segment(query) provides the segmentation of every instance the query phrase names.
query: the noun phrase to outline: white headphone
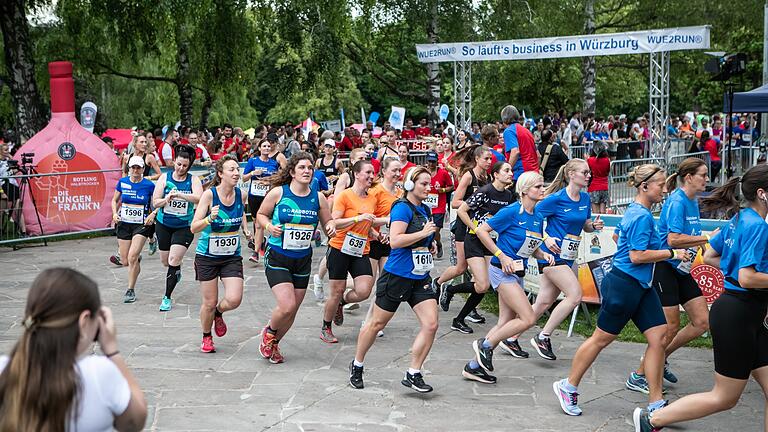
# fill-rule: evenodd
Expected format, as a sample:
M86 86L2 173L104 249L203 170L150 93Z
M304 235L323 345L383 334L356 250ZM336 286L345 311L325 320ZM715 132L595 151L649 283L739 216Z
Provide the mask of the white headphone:
M403 189L408 192L412 191L415 187L415 183L412 179L413 173L417 170L416 167L412 167L407 171L403 185Z

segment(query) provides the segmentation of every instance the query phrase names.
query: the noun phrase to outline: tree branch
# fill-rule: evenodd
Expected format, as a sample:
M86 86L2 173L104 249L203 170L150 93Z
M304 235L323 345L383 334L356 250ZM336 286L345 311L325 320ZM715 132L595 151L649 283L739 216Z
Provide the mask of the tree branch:
M393 82L372 68L365 62L360 62L355 54L348 51L348 49L342 49L341 51L344 56L348 58L356 64L364 69L374 77L378 81L386 87L393 93L398 96L406 98L411 98L423 104L428 104L430 100L423 94L415 92L404 91L400 83Z
M381 59L376 57L372 60L374 61L386 70L391 73L399 80L410 82L417 85L423 84L420 81L416 80L409 76L404 74L392 66ZM365 52L363 47L360 46L358 42L353 40L349 42L349 48L352 48L351 53L356 56L357 60L360 61L362 56L362 53ZM419 66L423 66L421 63Z
M103 63L99 62L92 62L96 65L103 69L103 71L99 71L93 72L97 75L113 75L129 79L144 81L153 81L166 82L174 84L177 84L177 80L174 78L158 76L149 76L132 74L118 71L107 65Z

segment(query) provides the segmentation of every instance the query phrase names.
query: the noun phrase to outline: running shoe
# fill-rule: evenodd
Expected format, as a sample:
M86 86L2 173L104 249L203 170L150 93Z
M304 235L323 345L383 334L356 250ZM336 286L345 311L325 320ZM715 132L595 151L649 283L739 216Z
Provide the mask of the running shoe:
M481 338L474 341L472 345L476 355L476 359L483 369L485 369L488 373L494 370L492 361L493 357L493 348L487 348L483 347L484 338Z
M344 305L344 310L349 311L355 310L360 308L360 304L355 302L351 302L353 303L348 303Z
M649 394L649 388L647 380L644 375L640 375L633 371L628 378L625 384L626 388L633 391L640 392L644 394Z
M324 292L323 281L316 273L313 277L313 292L315 296L316 300L320 301L324 300L325 296Z
M439 303L443 311L447 312L449 309L450 303L452 299L453 294L448 291L448 287L451 285L446 282L446 283L441 284L440 288L440 292Z
M531 344L535 349L539 356L545 359L550 360L556 360L556 356L553 352L550 338L546 338L542 339L535 335L530 341Z
M170 311L172 307L172 304L171 299L166 296L164 296L159 307L159 310L165 312Z
M154 255L157 251L158 247L158 243L156 237L153 237L149 242L148 246L149 250L149 256Z
M128 289L124 295L124 303L134 303L136 300L136 295L134 289Z
M436 258L439 259L443 258L443 247L441 243L439 241L437 244L437 251Z
M479 314L476 309L474 309L467 315L467 319L471 322L479 324L484 324L486 321L485 317Z
M407 372L404 378L401 382L404 386L408 387L421 393L427 393L433 391L432 387L424 382L423 377L421 373L416 373L412 375Z
M473 329L466 324L463 320L459 320L458 318L454 318L450 327L453 330L458 331L464 334L469 334L473 333Z
M253 239L250 239L247 244L248 248L255 251L255 243Z
M279 347L277 343L274 343L273 346L272 354L269 359L269 362L273 364L279 364L285 362L284 358L280 352Z
M223 315L219 315L221 316L214 316L214 326L215 334L219 337L223 337L227 332L227 326L223 319Z
M350 374L349 381L351 386L356 389L360 389L364 388L363 375L363 366L358 366L360 367L354 365L354 361L351 361L349 367Z
M321 332L320 339L325 342L328 343L336 343L339 341L338 340L333 333L331 327L322 327Z
M274 343L275 338L275 334L268 332L266 326L262 331L262 337L259 346L259 351L262 357L266 359L271 359L273 353L276 346Z
M111 257L110 255L109 261L113 264L117 266L122 266L122 264L119 256L117 255L112 255Z
M521 348L517 340L511 341L505 339L500 343L500 347L505 351L514 357L519 358L529 358L529 354Z
M248 259L249 259L249 261L254 263L257 264L259 263L259 256L258 252L254 251L250 256Z
M384 336L384 334L383 330L379 330L377 333L377 337L379 337L379 338Z
M663 399L660 405L654 408L651 408L649 404L649 407L646 409L650 412L648 413L652 413L655 411L665 407L669 405L670 404L669 400Z
M578 416L582 414L582 410L578 406L578 392L569 392L564 388L565 380L553 382L553 390L559 401L562 409L567 415L574 416Z
M333 317L333 321L335 325L339 326L343 325L344 319L344 310L343 306L340 302Z
M202 353L211 353L215 352L215 349L213 340L212 336L204 336L202 340L201 349Z
M633 413L633 423L635 428L635 432L657 432L661 430L661 428L656 428L650 424L650 414L647 410L640 408L636 408Z
M497 382L497 378L489 374L481 367L475 368L476 369L471 368L469 363L467 363L464 368L462 372L462 376L467 379L475 381L486 384L494 384Z
M675 374L671 371L669 367L669 363L665 360L663 375L664 379L673 384L678 382L678 379Z

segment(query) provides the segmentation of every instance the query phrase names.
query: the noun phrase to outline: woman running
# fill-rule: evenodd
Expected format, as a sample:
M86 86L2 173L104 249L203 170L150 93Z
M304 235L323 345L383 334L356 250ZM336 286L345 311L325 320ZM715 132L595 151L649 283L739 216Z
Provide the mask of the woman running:
M150 180L157 180L161 174L161 169L155 156L149 151L147 138L142 135L135 135L132 142L133 146L133 152L131 153L125 152L122 157L121 164L125 175L129 174L129 162L132 157L140 157L144 163L142 175Z
M324 226L327 234L333 236L335 229L325 197L316 189L311 187L313 176L313 160L311 154L304 152L298 152L291 157L286 168L270 179L271 190L266 196L257 215L259 225L264 227L269 232L267 251L265 255L265 275L275 297L276 305L266 326L263 330L259 351L263 357L276 364L284 361L278 345L292 325L305 295L311 273L312 257L312 236L319 222Z
M158 210L155 228L159 246L161 262L167 269L165 288L165 293L159 308L160 311L170 311L172 306L171 297L177 284L181 279L181 267L183 258L194 238L190 228L195 211L194 206L198 203L203 192L203 188L199 178L188 173L194 159L193 155L187 152L177 152L174 161L174 172L162 174L154 187L153 204Z
M435 294L431 287L430 271L433 267L433 254L437 251L433 240L436 227L432 221L429 208L423 204L430 190L430 173L423 167L416 167L407 172L403 185L405 196L393 205L390 216L391 254L378 280L375 304L373 314L360 331L354 360L350 364L350 385L357 389L363 389L363 362L377 335L390 322L401 302L408 302L420 322L420 330L413 343L411 363L401 383L405 386L422 393L430 392L434 389L424 382L421 369L431 348L438 326L438 319Z
M476 230L477 237L486 249L494 251L489 270L490 283L498 293L499 305L499 315L498 322L484 337L472 342L476 357L464 366L462 377L491 385L497 378L487 373L494 370L492 361L493 349L509 336L520 333L533 326L536 320L533 310L523 289L523 281L528 258L534 256L554 263L554 257L538 248L542 242L542 218L535 210L535 206L543 197L543 177L535 172L525 172L518 179L515 187L521 200L501 209ZM496 232L498 236L495 242L491 235L492 230ZM512 176L510 164L504 163L510 170L508 175Z
M667 190L674 190L665 201L659 218L658 227L662 243L670 247L688 249L691 259L686 261L670 260L656 263L652 284L661 301L667 324L665 341L665 359L663 377L671 383L677 383L677 378L669 369L667 358L676 350L706 332L709 327L709 312L706 301L697 283L690 274L691 269L698 250L709 241L710 235L701 235L697 195L705 191L708 179L708 167L702 159L688 158L679 165L677 173L671 175L667 181ZM626 382L626 388L648 394L648 385L645 378L643 361L639 369L631 374ZM681 332L680 327L680 305L687 312L690 322ZM682 187L676 188L678 181L682 181Z
M333 186L341 173L345 172L343 162L335 156L337 152L335 140L331 139L326 139L323 144L323 157L317 160L316 164L316 168L325 174L327 180L329 185Z
M377 206L377 197L368 193L374 177L372 163L363 160L355 163L351 168L355 183L335 197L332 215L336 222L336 232L334 237L330 239L326 260L328 268L330 290L324 309L320 339L328 343L337 343L338 339L333 335L332 322L338 326L344 324L343 307L348 302L361 302L369 297L373 284L371 264L368 256L370 247L369 236L376 220L374 213ZM347 273L353 278L354 287L346 293Z
M662 376L664 353L663 339L666 332L666 321L658 294L651 288L654 264L671 258L688 260L689 253L684 249L673 249L665 248L656 229L650 208L664 199L665 187L665 172L661 167L651 164L645 164L634 168L628 175L628 185L637 189L636 199L628 208L617 228L619 234L617 251L613 258L613 266L604 279L601 286L602 300L596 328L591 337L580 346L573 359L570 373L567 378L553 383L553 389L564 412L572 416L581 415L582 411L578 405L578 386L583 376L603 349L612 343L631 319L649 343L645 353L645 363L650 391L651 408L658 408L666 402L662 399Z
M708 197L710 204L717 208L725 208L738 212L721 231L712 238L704 257L705 263L720 268L725 276L724 292L711 307L710 320L714 354L715 372L714 386L711 391L686 396L663 408L650 412L646 409L636 408L633 417L636 432L651 432L661 430L663 426L703 417L732 408L737 404L751 375L760 385L764 394L768 396L768 330L763 323L768 307L768 227L765 221L768 214L768 165L759 165L749 169L741 178L735 177ZM738 187L747 203L747 207L739 211Z
M489 249L482 244L476 234L477 229L485 223L503 208L515 202L514 193L508 188L513 182L511 165L503 161L494 163L491 171L493 179L491 183L481 187L458 208L457 212L458 218L469 228L464 241L464 255L469 268L472 273L474 281L469 281L459 285L449 286L450 296L460 292L471 294L457 316L452 320L451 329L466 334L473 333L473 329L466 324L464 320L470 312L480 304L490 284L488 270L492 255Z
M448 197L455 187L450 173L439 166L439 156L436 152L429 151L426 157L426 166L430 172L431 176L431 189L425 204L431 209L433 216L433 220L438 228L435 239L438 248L436 257L440 260L443 256L443 250L441 233L446 217Z
M268 140L264 139L259 144L258 149L259 153L257 157L252 157L247 161L242 178L243 183L250 181L250 185L248 195L248 206L253 222L254 232L254 250L252 254L248 260L257 264L259 263L259 255L263 253L264 232L260 225L256 222L256 215L271 186L262 179L278 172L280 165L276 159L269 156L272 150L272 145Z
M589 194L585 190L588 186L591 173L588 165L584 160L574 158L561 167L552 183L545 191L545 198L537 207L536 211L546 221L545 238L541 250L556 257L554 265L539 259L540 289L533 308L537 320L552 306L561 292L566 296L552 311L545 325L536 337L531 338L530 342L541 358L549 360L557 360L551 346L550 335L572 312L581 303L582 293L574 264L577 258L582 231L591 232L602 229L605 223L598 218L591 220L591 207Z
M135 287L140 271L140 255L146 241L154 235L155 228L154 221L157 210L151 210L152 198L155 186L153 182L143 176L145 167L143 158L134 155L128 162L129 174L118 181L111 204L113 220L116 224L116 232L118 240L119 254L117 261L110 259L115 264L128 267L128 288L123 298L124 303L132 303L136 301Z
M197 244L195 260L196 279L200 282L202 301L200 312L201 325L203 334L201 351L205 353L216 352L210 328L214 326L217 337L223 337L228 330L223 318L223 313L237 308L241 303L243 292L243 270L239 229L241 228L249 241L252 237L247 226L247 221L244 215L244 203L247 199L247 191L237 188L240 177L239 165L236 159L228 154L216 161L216 175L213 180L211 189L204 192L196 209L191 229L193 233L202 232ZM224 286L224 297L219 301L218 278Z

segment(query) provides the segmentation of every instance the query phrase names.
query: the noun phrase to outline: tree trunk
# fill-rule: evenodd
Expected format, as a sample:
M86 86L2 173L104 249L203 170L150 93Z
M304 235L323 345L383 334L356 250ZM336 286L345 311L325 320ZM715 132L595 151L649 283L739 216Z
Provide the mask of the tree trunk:
M594 57L584 57L582 60L582 86L583 90L582 97L582 111L586 114L595 112L596 106L595 102L596 90L596 70ZM595 34L594 0L586 0L585 11L585 19L584 34Z
M441 85L440 68L439 63L426 63L427 77L427 92L429 100L427 111L428 118L432 128L436 126L439 121L440 89ZM427 37L430 43L437 43L438 39L438 25L437 21L438 17L438 0L433 0L430 13L430 19L427 26Z
M207 128L207 124L212 106L213 100L213 96L210 91L206 91L201 111L199 127L200 130L204 130Z
M0 5L0 27L3 35L5 62L5 71L7 75L7 85L9 86L16 117L16 127L18 135L24 139L28 139L43 128L47 122L47 115L44 111L44 106L41 99L36 82L32 44L29 34L29 28L25 13L24 0L1 0Z
M189 58L189 43L183 29L177 28L176 34L177 54L177 70L176 83L178 91L179 101L180 120L182 126L191 126L193 121L193 90L191 84L191 78Z

